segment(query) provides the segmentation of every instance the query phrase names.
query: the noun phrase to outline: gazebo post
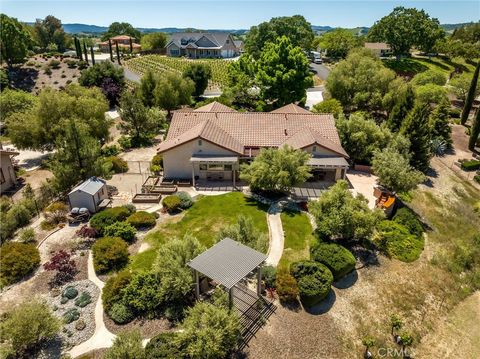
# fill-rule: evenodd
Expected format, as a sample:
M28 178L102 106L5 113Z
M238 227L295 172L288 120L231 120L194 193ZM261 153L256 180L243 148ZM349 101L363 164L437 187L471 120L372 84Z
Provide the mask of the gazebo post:
M195 173L194 168L194 164L192 161L192 182L194 188L195 186Z
M258 297L261 297L261 283L262 273L261 266L259 266L257 272L257 293Z
M235 184L236 178L235 180L236 174L235 168L234 166L236 165L233 165L233 169L232 173L233 179L233 187L235 190L236 182Z
M200 295L199 278L198 271L196 270L194 270L195 274L195 290L196 298L199 299Z
M229 289L229 307L231 310L233 303L233 292L232 294L233 287Z

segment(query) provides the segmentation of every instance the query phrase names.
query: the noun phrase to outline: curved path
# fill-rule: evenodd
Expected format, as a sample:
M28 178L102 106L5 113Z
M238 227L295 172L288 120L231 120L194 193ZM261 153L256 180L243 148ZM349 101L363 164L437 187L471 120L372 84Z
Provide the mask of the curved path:
M269 247L267 255L266 264L273 266L277 266L282 256L284 248L284 233L280 215L282 210L281 206L278 202L274 202L270 207L267 214L267 220L269 232Z
M74 358L94 350L97 349L111 347L116 336L107 329L103 320L103 306L100 294L95 307L95 330L93 336L86 341L72 348L68 353ZM88 264L88 279L96 284L101 291L105 284L97 277L94 268L92 251L89 251Z

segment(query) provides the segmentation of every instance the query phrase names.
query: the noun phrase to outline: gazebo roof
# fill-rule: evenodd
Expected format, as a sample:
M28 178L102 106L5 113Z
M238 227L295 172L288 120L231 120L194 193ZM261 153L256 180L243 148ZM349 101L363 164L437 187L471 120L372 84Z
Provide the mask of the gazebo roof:
M266 260L266 255L229 238L225 238L209 249L196 257L188 263L188 266L214 280L228 289L233 287Z

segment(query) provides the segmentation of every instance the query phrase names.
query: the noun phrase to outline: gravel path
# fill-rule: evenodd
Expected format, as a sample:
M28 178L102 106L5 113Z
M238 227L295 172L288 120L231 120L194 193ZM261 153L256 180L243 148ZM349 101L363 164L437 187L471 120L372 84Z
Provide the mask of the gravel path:
M74 347L70 350L69 354L74 358L94 350L102 348L107 348L111 346L116 336L107 329L103 320L103 305L100 294L97 301L94 312L95 318L95 330L93 336L86 341ZM93 264L93 256L91 251L89 251L88 266L88 279L94 283L100 290L104 287L104 283L96 275Z
M282 210L279 203L273 203L270 207L267 214L267 220L269 232L269 249L267 255L266 264L268 265L277 266L282 256L284 248L284 234L280 215Z

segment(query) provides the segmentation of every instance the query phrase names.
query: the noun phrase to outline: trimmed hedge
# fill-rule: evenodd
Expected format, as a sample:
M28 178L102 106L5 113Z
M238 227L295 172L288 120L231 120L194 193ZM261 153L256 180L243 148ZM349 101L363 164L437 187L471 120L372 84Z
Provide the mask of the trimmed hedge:
M129 209L122 206L118 207L115 207L107 209L96 214L90 219L90 226L96 230L101 235L103 235L104 228L119 221L124 221L130 214Z
M307 306L314 306L323 300L328 294L331 288L331 285L333 281L333 273L324 265L314 261L300 261L292 264L290 270L292 275L297 281L299 289L300 298L303 304Z
M417 236L410 233L407 227L394 221L383 220L377 227L378 234L376 239L381 249L389 256L405 262L411 262L419 258L424 246L423 236Z
M162 202L163 207L170 213L178 211L181 207L181 201L179 197L175 195L171 195L165 197Z
M355 268L356 260L352 253L343 246L333 243L324 243L322 242L315 245L311 248L311 259L323 264L329 268L333 275L335 280L339 280L350 272Z
M415 213L407 207L403 207L398 210L393 218L393 221L402 225L406 227L410 233L420 237L423 234L424 230L422 223L418 219Z
M144 211L139 211L130 215L127 219L127 223L138 229L141 228L150 228L156 225L156 217L153 213L149 213Z
M136 230L130 223L122 222L116 222L104 228L104 235L108 237L118 237L130 243L134 241L136 232Z
M470 161L465 161L461 163L461 168L466 171L471 171L475 170L480 169L480 160L468 160Z
M120 238L114 237L103 237L96 242L92 247L94 266L97 273L104 273L112 270L116 270L121 268L127 264L129 259L128 246L126 242Z
M116 303L121 301L122 297L121 290L129 284L132 278L132 274L128 271L121 271L115 275L108 278L102 291L102 302L106 312L108 312L112 306Z
M0 247L0 287L14 283L20 280L35 270L40 264L40 255L38 250L35 245L31 244L15 242L8 242Z

